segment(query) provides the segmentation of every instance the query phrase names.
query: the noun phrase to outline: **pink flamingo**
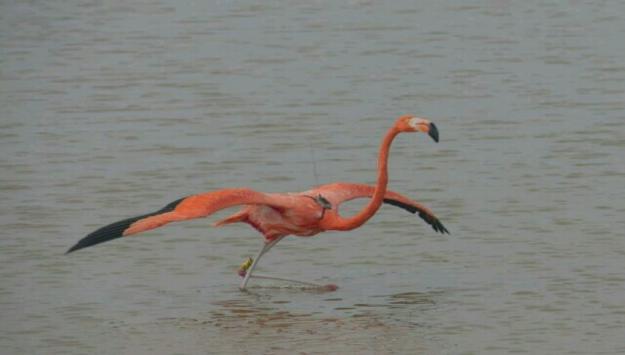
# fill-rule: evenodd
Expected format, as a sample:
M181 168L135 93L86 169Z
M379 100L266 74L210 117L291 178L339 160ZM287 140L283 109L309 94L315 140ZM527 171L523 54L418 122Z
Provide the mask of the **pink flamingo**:
M432 211L415 201L395 192L387 190L388 176L388 155L392 141L398 134L406 132L425 132L438 143L438 131L436 126L428 120L408 115L399 117L383 138L379 153L377 185L373 186L359 184L338 182L319 186L310 190L298 193L264 193L245 188L230 188L188 196L173 202L156 212L119 221L103 227L91 233L79 241L66 252L68 253L110 240L143 232L174 222L206 217L220 210L234 206L245 205L242 210L214 224L220 226L241 221L250 225L264 236L264 243L256 258L243 265L239 273L243 278L239 289L244 290L260 258L287 235L295 235L305 237L313 236L324 231L347 231L360 227L374 215L383 202L402 208L412 213L416 213L436 231L442 233L449 233ZM369 203L356 215L346 218L339 215L338 208L341 203L358 198L370 198ZM336 289L335 285L329 285L329 289Z

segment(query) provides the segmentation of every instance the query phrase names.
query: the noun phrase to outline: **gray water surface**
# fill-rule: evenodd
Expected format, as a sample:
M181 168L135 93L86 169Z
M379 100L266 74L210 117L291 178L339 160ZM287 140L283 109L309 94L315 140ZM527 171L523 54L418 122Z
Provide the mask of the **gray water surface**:
M86 1L3 1L0 12L0 353L126 354L235 353L625 354L625 40L625 1L473 1L469 2L265 1L260 4L241 1ZM281 284L253 280L248 294L238 291L237 265L260 248L262 238L245 224L213 229L209 225L230 210L209 218L172 225L132 238L114 241L65 256L66 249L95 228L120 219L153 211L184 195L226 187L245 186L264 192L304 191L312 185L335 181L374 183L378 140L397 116L408 113L428 117L438 125L442 141L437 145L425 136L399 136L391 153L390 188L425 203L434 210L452 234L440 236L419 219L392 206L384 206L370 222L356 231L286 239L262 259L260 271L341 286L335 293L322 293ZM366 201L350 204L344 213L354 213Z

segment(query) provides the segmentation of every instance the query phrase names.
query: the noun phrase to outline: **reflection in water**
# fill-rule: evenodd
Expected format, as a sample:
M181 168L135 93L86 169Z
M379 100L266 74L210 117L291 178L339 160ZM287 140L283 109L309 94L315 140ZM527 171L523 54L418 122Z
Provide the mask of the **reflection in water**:
M382 315L369 311L350 317L318 315L317 312L303 313L288 311L278 307L266 307L247 300L213 302L220 308L211 312L207 320L195 319L176 320L178 326L194 327L208 323L216 328L222 339L236 339L237 345L250 349L256 346L268 346L260 344L274 344L267 349L281 351L306 351L311 348L317 351L332 350L340 353L342 348L346 351L388 351L386 343L381 340L387 337L404 338L408 337L412 339L401 346L418 351L423 345L417 335L409 337L410 332L415 332L414 326L386 321Z
M435 305L434 296L436 295L440 295L440 292L434 293L412 292L404 292L402 293L394 294L387 297L390 299L389 304L392 305L398 305L402 304L407 305L418 305L422 304L427 305Z

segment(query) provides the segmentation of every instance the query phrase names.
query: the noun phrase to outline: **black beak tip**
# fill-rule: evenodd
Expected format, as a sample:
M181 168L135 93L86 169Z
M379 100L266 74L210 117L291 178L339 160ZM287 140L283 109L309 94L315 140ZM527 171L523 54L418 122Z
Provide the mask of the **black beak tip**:
M439 133L437 128L435 124L434 123L430 123L430 129L428 134L434 141L438 143L439 141Z

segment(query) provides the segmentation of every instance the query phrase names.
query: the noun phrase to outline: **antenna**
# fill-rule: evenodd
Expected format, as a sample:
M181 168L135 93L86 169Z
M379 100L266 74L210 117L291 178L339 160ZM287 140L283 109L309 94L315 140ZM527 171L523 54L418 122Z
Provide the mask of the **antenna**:
M319 184L318 173L317 174L316 159L314 153L314 151L312 145L309 140L309 146L311 157L313 168L313 173L315 181L315 186L318 186Z

